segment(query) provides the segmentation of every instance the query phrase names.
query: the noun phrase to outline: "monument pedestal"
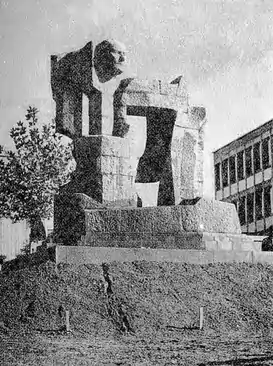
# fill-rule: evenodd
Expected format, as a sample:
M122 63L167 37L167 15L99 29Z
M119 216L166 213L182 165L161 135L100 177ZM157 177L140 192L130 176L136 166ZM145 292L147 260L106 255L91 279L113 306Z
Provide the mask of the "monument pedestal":
M242 235L237 213L233 204L199 198L203 192L203 171L204 127L206 123L206 108L189 106L187 89L181 75L170 83L159 80L142 80L124 77L122 65L124 58L124 50L118 42L104 41L95 47L94 55L92 42L80 50L61 57L52 57L52 92L57 105L57 131L65 134L74 140L74 155L77 166L70 182L60 189L60 195L55 197L54 228L56 242L69 246L86 247L145 248L164 249L192 249L202 251L259 251L260 247L251 237ZM81 100L83 93L89 98L89 136L82 136L82 104ZM142 204L145 200L149 201L149 196L153 197L148 204Z
M261 242L255 242L251 236L242 235L237 212L233 204L202 198L191 200L186 200L179 205L139 208L108 208L104 205L98 204L83 194L75 194L73 201L69 196L66 201L64 197L60 197L62 210L61 215L55 215L55 223L58 236L55 240L65 245L76 246L104 247L127 248L180 249L239 251L254 250L261 251Z

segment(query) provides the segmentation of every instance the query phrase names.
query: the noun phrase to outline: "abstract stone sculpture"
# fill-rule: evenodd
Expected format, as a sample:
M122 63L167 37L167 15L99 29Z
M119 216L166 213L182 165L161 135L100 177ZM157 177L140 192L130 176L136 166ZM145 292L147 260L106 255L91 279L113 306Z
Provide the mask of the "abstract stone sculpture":
M169 83L156 80L121 79L124 69L126 48L121 43L113 40L106 40L97 45L93 54L93 46L92 41L78 51L69 53L61 57L52 55L52 85L53 97L56 102L56 130L74 139L74 152L77 168L71 182L63 191L73 193L84 193L101 203L111 206L137 206L136 182L138 187L138 195L141 195L141 183L147 189L147 184L159 183L153 186L159 191L154 205L170 205L177 204L184 198L192 198L202 194L202 126L205 120L205 108L189 108L188 97L182 76ZM89 136L82 136L82 97L84 93L89 98ZM133 148L142 141L142 148Z
M80 194L85 200L90 200L89 209L97 203L109 208L177 205L184 199L191 199L202 195L203 185L203 131L206 120L206 113L204 107L189 107L188 94L182 75L169 83L158 80L142 80L126 77L126 47L116 40L105 40L94 48L92 42L87 43L82 49L59 56L51 56L51 81L53 97L56 103L56 131L72 138L74 145L74 156L77 166L70 182L60 190L60 196L55 199L55 226L61 226L62 215L67 215L65 202L75 201L74 194ZM82 130L82 95L86 95L89 101L89 135L83 136Z

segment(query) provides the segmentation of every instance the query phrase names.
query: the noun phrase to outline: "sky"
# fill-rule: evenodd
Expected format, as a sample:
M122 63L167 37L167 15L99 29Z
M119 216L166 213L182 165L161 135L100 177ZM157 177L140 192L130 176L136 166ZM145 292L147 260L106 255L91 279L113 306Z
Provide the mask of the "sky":
M205 195L213 195L212 164L212 151L265 122L273 118L273 0L98 0L0 0L0 143L10 147L9 130L19 119L23 119L28 105L33 104L41 110L40 117L44 122L49 122L54 115L54 104L52 100L50 84L50 55L70 51L81 47L91 40L96 43L106 38L114 38L124 43L128 50L128 58L132 72L140 78L155 78L171 80L182 74L187 81L191 105L201 105L206 107L208 121L205 140Z

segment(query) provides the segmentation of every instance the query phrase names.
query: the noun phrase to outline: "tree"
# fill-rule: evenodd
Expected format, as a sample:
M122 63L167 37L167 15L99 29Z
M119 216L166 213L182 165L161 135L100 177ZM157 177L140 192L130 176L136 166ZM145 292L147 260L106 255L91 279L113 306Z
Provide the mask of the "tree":
M72 151L71 144L64 144L62 140L62 136L56 133L54 124L43 124L41 128L38 128L38 110L34 107L30 106L27 110L26 118L25 122L20 121L11 129L10 134L15 146L15 151L5 151L6 161L0 161L0 217L10 218L13 222L17 222L21 220L27 220L31 228L30 241L37 239L40 240L44 238L45 234L44 227L41 220L51 218L53 214L53 200L54 196L58 191L60 186L68 182L71 173L73 169Z

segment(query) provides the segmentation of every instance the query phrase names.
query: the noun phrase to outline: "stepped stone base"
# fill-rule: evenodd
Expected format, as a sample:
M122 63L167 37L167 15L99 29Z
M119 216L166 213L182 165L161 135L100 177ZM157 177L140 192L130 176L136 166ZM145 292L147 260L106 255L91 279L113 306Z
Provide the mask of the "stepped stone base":
M68 196L58 196L58 207L62 209L59 216L55 214L55 230L59 235L54 241L63 245L72 246L106 248L115 250L120 248L135 249L145 248L150 249L213 251L245 252L246 251L261 252L262 238L242 235L237 213L233 204L202 198L184 200L180 205L137 208L110 208L98 203L87 196L82 194L74 194L72 199Z
M233 250L240 251L246 251L250 250L257 251L261 251L261 241L257 241L256 237L249 236L240 234L214 233L202 232L166 233L151 234L147 233L122 233L118 234L97 232L91 235L87 235L83 241L78 243L79 246L105 247L126 248L149 248L180 249L211 250L224 250L229 251Z
M134 247L144 246L149 247L206 249L206 245L211 247L218 245L217 235L212 233L221 233L235 236L226 239L223 244L229 248L237 242L241 242L236 236L242 234L237 213L233 204L202 198L186 200L175 206L163 206L139 208L109 208L97 203L86 195L76 194L71 197L63 195L55 197L58 202L58 208L55 212L54 221L54 232L58 234L54 241L66 245L72 245ZM243 242L249 241L244 237ZM210 233L206 235L202 233Z
M55 264L62 263L77 265L86 264L98 264L114 262L132 262L136 261L185 263L196 264L205 264L221 262L224 263L232 262L265 263L273 264L273 252L240 251L225 251L213 250L209 251L201 250L157 249L135 248L112 248L90 247L66 246L55 246Z

